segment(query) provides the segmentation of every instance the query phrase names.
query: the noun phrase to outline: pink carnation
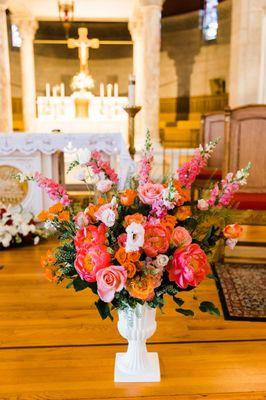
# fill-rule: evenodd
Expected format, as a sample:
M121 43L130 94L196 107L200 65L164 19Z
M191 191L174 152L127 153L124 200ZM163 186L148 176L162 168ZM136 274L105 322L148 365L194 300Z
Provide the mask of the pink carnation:
M115 265L112 265L106 268L99 270L96 274L97 285L97 289L100 299L105 302L111 302L114 298L116 292L120 292L124 287L127 279L127 275L126 271L124 267Z

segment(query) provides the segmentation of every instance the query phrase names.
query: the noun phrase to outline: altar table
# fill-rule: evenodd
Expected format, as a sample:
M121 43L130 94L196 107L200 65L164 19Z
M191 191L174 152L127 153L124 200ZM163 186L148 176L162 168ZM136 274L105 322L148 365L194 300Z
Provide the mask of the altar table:
M123 139L121 133L108 133L104 134L94 133L79 133L73 134L51 133L0 133L0 202L9 203L15 207L21 205L26 209L36 214L50 205L50 201L47 197L41 190L37 190L35 184L31 182L24 184L20 184L10 178L10 174L18 172L29 173L39 171L48 177L59 180L59 157L61 153L74 154L80 149L86 149L89 151L97 150L103 152L109 157L111 164L117 168L120 180L120 186L123 187L127 178L128 174L134 170L134 164L130 156Z

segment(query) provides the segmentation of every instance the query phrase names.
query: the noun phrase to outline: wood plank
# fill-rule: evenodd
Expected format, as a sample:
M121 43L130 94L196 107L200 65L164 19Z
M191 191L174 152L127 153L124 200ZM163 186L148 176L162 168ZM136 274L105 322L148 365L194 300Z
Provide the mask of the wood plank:
M43 346L86 344L123 343L123 340L117 331L115 322L101 320L94 306L95 296L88 290L76 293L72 290L51 283L46 280L39 264L39 259L53 243L45 242L38 246L10 250L2 252L0 264L4 264L4 268L0 272L0 347ZM164 314L157 312L158 328L151 340L156 343L173 342L238 340L266 339L266 324L258 322L226 321L222 318L200 313L197 308L200 301L207 300L220 304L214 281L206 279L196 291L197 300L193 300L191 291L181 295L186 301L186 306L194 309L197 315L193 318L181 316L175 312L175 306L169 297Z
M266 348L265 343L254 343L246 342L245 344L239 343L229 343L162 345L149 345L149 351L159 351L162 379L161 383L141 383L126 384L113 383L113 376L114 356L117 351L123 351L124 347L118 346L96 346L88 347L10 350L0 350L0 399L47 399L52 400L122 398L154 396L165 398L180 396L191 399L193 395L203 396L217 393L224 394L229 393L232 399L236 399L239 393L246 393L247 399L257 391L266 393Z

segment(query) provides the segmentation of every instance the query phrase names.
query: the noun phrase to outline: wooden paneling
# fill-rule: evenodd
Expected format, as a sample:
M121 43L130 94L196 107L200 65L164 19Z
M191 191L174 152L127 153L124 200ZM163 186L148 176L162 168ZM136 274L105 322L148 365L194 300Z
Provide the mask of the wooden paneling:
M225 124L225 119L223 111L218 113L212 113L203 115L202 119L201 132L201 137L200 141L205 145L209 142L214 140L220 137L220 140L208 162L208 167L222 169L223 165L224 153L224 146Z
M242 188L241 191L255 193L266 193L266 175L264 172L266 169L266 105L256 105L254 106L247 106L232 110L227 112L226 123L227 126L226 131L226 158L225 171L235 171L246 166L250 160L252 164L252 167L247 185Z

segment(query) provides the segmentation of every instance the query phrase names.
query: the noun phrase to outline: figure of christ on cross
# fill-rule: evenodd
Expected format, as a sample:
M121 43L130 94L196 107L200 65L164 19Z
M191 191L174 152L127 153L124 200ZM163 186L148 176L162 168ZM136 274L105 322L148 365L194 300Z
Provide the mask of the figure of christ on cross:
M95 49L99 48L100 42L99 44L99 39L89 39L88 36L88 29L81 26L78 30L78 35L79 35L78 39L70 38L67 41L68 48L78 48L78 52L80 63L80 72L88 73L88 64L89 52L89 48L93 48Z

